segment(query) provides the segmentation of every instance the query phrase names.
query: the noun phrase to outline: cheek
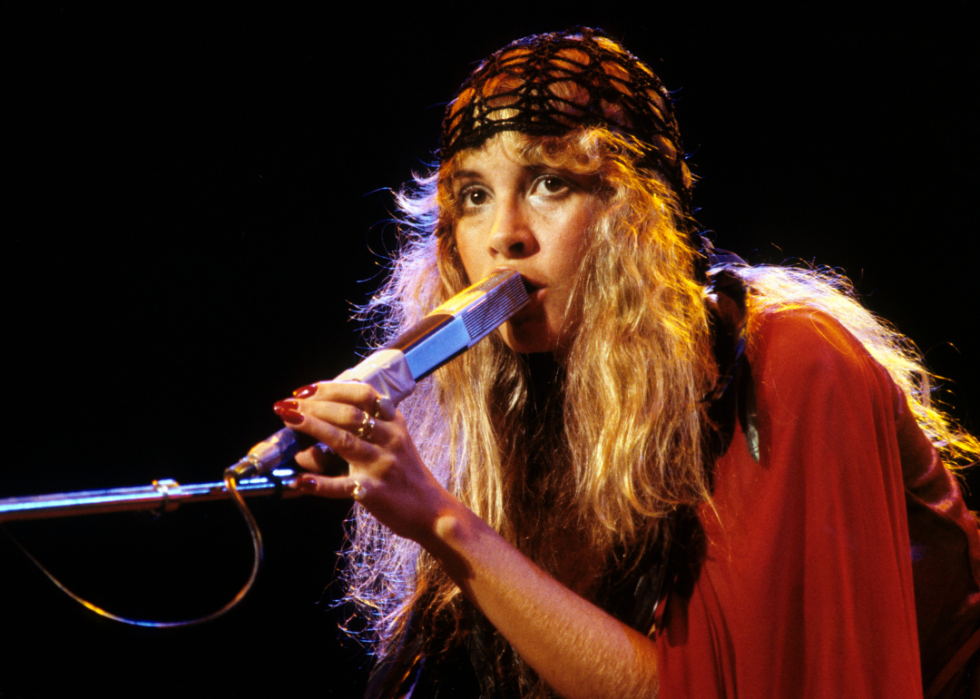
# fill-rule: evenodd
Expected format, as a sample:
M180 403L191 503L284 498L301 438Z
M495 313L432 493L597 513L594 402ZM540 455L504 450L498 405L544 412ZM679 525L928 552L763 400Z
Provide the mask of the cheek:
M462 261L462 257L455 236L451 235L443 238L439 241L436 260L438 271L441 277L449 283L451 287L461 289L470 284L467 280L468 273Z
M473 237L458 227L454 235L456 256L465 272L471 283L480 278L482 273L480 256L476 247L473 243Z
M578 270L582 257L588 244L588 240L592 218L590 215L581 215L569 220L557 247L556 253L558 257L556 261L562 274L570 276Z

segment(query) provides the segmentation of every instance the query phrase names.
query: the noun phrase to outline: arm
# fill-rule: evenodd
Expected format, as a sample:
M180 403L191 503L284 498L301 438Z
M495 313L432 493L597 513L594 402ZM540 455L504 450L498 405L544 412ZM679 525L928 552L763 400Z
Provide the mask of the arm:
M893 384L859 343L827 314L799 308L757 317L746 357L749 370L739 381L751 380L755 390L761 459L753 459L742 431L736 428L730 448L714 465L713 508L703 507L700 518L706 550L699 565L674 586L657 641L660 648L660 690L664 696L836 699L840 697L922 697L903 485L895 434ZM748 400L744 382L738 391Z
M657 660L655 643L565 588L533 564L442 487L421 462L401 415L378 415L368 441L354 436L367 414L376 412L374 390L354 383L321 383L306 399L277 404L277 411L292 428L305 432L331 447L351 465L348 476L331 477L308 475L301 482L311 493L325 497L350 497L358 485L358 501L397 534L417 541L441 563L463 592L552 688L565 698L626 697L654 697L657 691ZM301 466L315 470L319 468L315 452L306 452L297 459Z
M780 312L759 322L750 353L758 400L761 462L720 462L718 498L723 524L739 557L730 564L738 596L725 607L737 610L734 633L740 644L741 670L761 696L918 696L921 691L903 479L896 438L893 385L884 370L842 326L824 313L803 309Z

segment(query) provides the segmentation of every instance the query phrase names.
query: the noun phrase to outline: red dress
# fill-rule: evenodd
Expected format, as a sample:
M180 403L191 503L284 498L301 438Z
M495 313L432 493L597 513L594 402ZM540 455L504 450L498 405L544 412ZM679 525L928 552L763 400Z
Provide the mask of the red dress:
M975 520L888 374L846 330L825 314L810 309L778 312L760 320L746 353L756 394L759 460L754 459L739 425L725 455L716 463L714 500L717 516L706 506L699 513L707 550L694 575L693 589L670 596L657 637L661 666L661 698L917 697L943 673L932 693L945 697L954 685L964 692L961 667L980 638L980 541Z

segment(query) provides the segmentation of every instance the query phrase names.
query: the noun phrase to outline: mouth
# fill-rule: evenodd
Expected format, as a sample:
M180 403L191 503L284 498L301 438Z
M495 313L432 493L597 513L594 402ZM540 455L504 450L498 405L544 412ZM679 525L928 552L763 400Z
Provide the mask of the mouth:
M522 276L521 279L528 296L528 300L525 306L511 320L519 324L525 321L530 317L535 316L540 312L540 308L543 300L544 287Z
M531 296L537 291L543 288L543 285L535 282L529 279L524 275L519 273L521 281L528 295ZM501 272L513 272L518 270L508 267L498 267L489 274L495 274Z
M528 295L532 294L540 288L540 287L536 285L525 277L521 276L521 280Z

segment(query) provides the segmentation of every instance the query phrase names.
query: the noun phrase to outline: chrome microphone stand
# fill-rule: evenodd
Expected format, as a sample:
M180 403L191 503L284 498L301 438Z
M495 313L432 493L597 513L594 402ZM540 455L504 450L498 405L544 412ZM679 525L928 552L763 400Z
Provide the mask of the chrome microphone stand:
M55 518L79 515L129 511L151 510L161 514L175 510L180 504L232 499L225 482L216 482L182 485L171 479L153 480L152 485L96 490L80 491L0 499L0 522L22 520ZM298 474L291 468L278 468L266 475L242 479L237 482L237 491L245 497L264 496L295 497L302 494L297 488Z

